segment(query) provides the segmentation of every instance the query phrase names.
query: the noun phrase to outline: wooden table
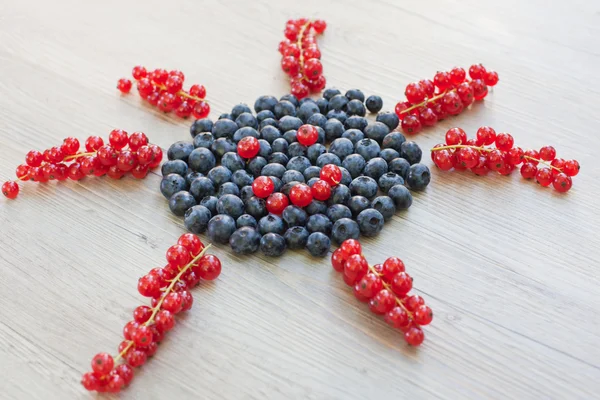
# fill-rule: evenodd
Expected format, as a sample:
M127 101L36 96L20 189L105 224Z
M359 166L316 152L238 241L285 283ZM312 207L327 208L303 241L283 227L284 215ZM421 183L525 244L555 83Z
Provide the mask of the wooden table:
M122 399L407 399L412 398L595 399L600 389L599 202L598 157L600 34L598 5L591 1L436 1L407 3L389 0L328 2L314 1L193 2L135 1L1 1L0 5L0 168L2 180L10 178L28 150L58 145L65 136L107 135L113 127L143 131L165 150L174 141L190 139L187 122L143 105L136 93L121 98L114 84L137 64L183 70L189 83L206 84L214 118L241 101L250 104L261 94L283 95L290 87L279 67L278 45L287 18L314 15L325 19L329 27L320 41L328 84L344 89L356 87L383 97L386 109L392 109L409 82L430 77L438 70L480 62L500 73L500 83L483 103L414 137L425 150L442 139L447 128L460 125L472 136L481 124L512 133L521 147L556 146L560 157L579 159L583 169L565 196L513 176L478 177L468 173L433 171L433 182L425 192L417 194L412 208L389 222L379 237L364 241L365 255L376 263L393 254L402 257L415 279L416 293L423 295L436 313L421 349L408 348L400 335L356 300L326 259L312 259L304 252L289 252L277 260L262 256L236 257L227 246L214 249L225 267L220 280L195 290L195 305L163 343L154 359L141 369ZM94 354L102 350L114 353L133 308L144 301L136 292L137 278L153 267L164 265L164 253L184 230L182 220L172 215L158 189L160 174L155 172L144 180L95 178L75 183L24 184L17 201L0 200L0 399L92 399L78 383Z

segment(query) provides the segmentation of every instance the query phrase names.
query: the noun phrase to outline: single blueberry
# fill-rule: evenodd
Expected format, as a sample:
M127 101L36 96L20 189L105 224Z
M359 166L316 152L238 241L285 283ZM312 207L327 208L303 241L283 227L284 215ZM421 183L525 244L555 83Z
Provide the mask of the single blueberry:
M367 162L371 159L379 156L380 151L380 147L377 141L367 138L360 141L356 143L355 148L355 152L363 157Z
M353 216L356 216L361 212L366 209L370 207L370 202L366 197L362 196L353 196L348 203L348 206L351 211Z
M335 204L328 207L326 215L334 224L338 220L342 218L352 218L352 213L350 209L346 206L341 204Z
M277 128L273 126L266 126L261 129L260 133L263 139L272 144L276 139L282 138L282 135L278 128Z
M389 172L384 174L379 178L378 183L379 187L381 191L387 194L391 187L398 185L404 185L404 179L399 175L393 172Z
M179 141L172 144L169 148L167 152L167 156L169 160L182 160L187 163L189 155L193 152L194 148L193 144L188 142L183 141Z
M346 92L345 97L349 99L350 100L357 100L364 103L365 97L364 93L361 90L357 89L351 89Z
M245 206L246 213L251 215L258 220L267 215L266 203L264 199L259 198L254 195L244 202Z
M335 88L326 88L323 93L323 98L324 98L329 101L332 98L336 95L337 95L341 94L340 90L339 90Z
M283 138L277 138L272 142L271 147L273 151L273 152L277 152L286 153L288 150L288 146L289 148L288 142Z
M303 156L295 156L290 159L286 166L287 170L294 170L303 173L307 168L311 166L311 163L309 159Z
M325 130L322 128L318 126L314 127L317 131L318 136L317 139L317 143L320 144L325 144L326 138Z
M269 214L259 219L258 224L258 229L261 234L264 235L268 233L272 233L283 234L286 228L284 222L281 217L273 214Z
M380 151L380 157L384 159L386 163L390 163L393 159L399 158L400 154L395 150L391 148L385 148Z
M172 213L178 216L184 216L187 210L193 206L197 204L195 199L193 195L186 191L180 191L173 194L169 199L169 207Z
M292 94L288 94L281 96L280 101L289 101L294 107L294 109L299 106L299 102L297 98Z
M237 152L226 152L222 157L221 161L221 165L233 172L235 172L239 170L243 170L245 167L245 163L243 159L239 155Z
M233 138L233 142L237 144L240 140L246 137L253 137L257 139L261 137L259 133L255 128L247 126L248 127L242 127L235 131Z
M211 133L215 139L223 138L227 138L231 139L234 133L239 129L236 123L229 119L220 119L214 123Z
M182 160L169 160L164 163L161 168L161 172L163 176L165 176L174 173L182 176L186 175L188 168L187 163Z
M301 106L306 103L316 103L312 98L306 97L300 100L299 101L299 106L298 104L297 108Z
M207 173L207 177L211 180L216 187L226 182L231 181L232 172L227 168L221 165L213 168Z
M388 172L388 164L384 159L380 157L376 157L368 161L365 167L363 172L365 176L368 176L376 180L378 180L383 175Z
M329 206L336 204L341 204L346 205L351 198L351 194L350 190L347 186L342 184L339 184L333 187L331 191L331 195L328 201Z
M216 207L218 200L218 198L214 196L205 196L200 200L199 204L205 207L210 211L212 216L217 215Z
M274 192L280 192L282 187L283 187L283 182L279 177L270 175L269 178L271 178L272 181L274 185Z
M258 155L265 158L268 158L273 151L271 146L269 142L268 141L263 139L258 139L259 145L259 151Z
M209 220L207 230L207 234L211 242L215 243L224 244L228 243L231 236L236 229L235 221L230 215L220 214L213 217Z
M254 179L248 172L242 169L241 169L234 171L231 178L231 182L233 182L240 189L246 186L251 185Z
M301 104L297 111L296 116L301 119L304 123L308 123L309 118L316 114L320 114L320 110L316 103L312 101L308 101L302 104Z
M303 145L298 142L293 142L288 146L287 153L289 157L304 156L308 155L307 154L307 147Z
M215 140L212 134L208 132L198 134L194 139L193 142L194 147L197 148L203 147L204 148L210 149Z
M353 180L349 186L349 188L353 196L358 195L363 196L369 198L373 198L376 194L378 189L377 182L373 178L365 176L359 176Z
M251 185L246 185L248 186L243 186L240 190L240 197L244 203L246 203L248 199L254 196L253 189Z
M291 181L284 184L281 189L281 193L282 193L289 197L291 190L293 187L304 182L305 181L299 182L301 181Z
M241 103L232 108L231 115L234 121L235 120L243 113L248 113L252 114L252 111L248 105Z
M190 128L190 133L193 139L194 138L198 135L198 134L206 132L210 132L212 131L213 123L211 119L207 118L202 118L204 119L199 119L193 122L193 123Z
M305 226L308 220L308 215L306 211L301 208L294 205L289 205L283 210L282 217L289 227L298 226Z
M229 120L233 121L231 114L227 113L223 113L219 115L218 120L228 119Z
M332 141L336 139L341 137L345 130L344 125L339 120L332 118L333 119L328 119L324 127L325 132L327 141Z
M280 179L286 171L286 167L281 164L277 163L268 163L261 171L261 175L266 176L275 176Z
M325 115L327 113L328 109L328 100L324 98L319 98L316 103L319 108L321 114Z
M319 180L321 179L317 177L312 177L314 178L310 178L306 183L308 186L312 188L313 185Z
M307 249L312 256L319 257L323 257L327 255L329 251L331 246L331 242L328 236L320 232L314 232L309 235L306 246Z
M368 124L364 131L365 135L369 138L374 140L379 143L382 143L385 136L390 133L389 128L384 124L380 122L373 122Z
M344 138L351 140L351 142L355 145L360 141L364 139L365 135L364 134L361 130L355 129L349 129L344 132L343 133L341 137Z
M206 148L200 147L195 149L189 154L188 163L190 169L197 172L206 173L210 170L216 166L216 161L215 157L211 151Z
M308 180L315 177L320 177L320 174L321 168L320 168L316 166L311 166L307 168L306 168L303 173L305 180Z
M410 165L407 160L406 160L402 158L396 158L389 162L388 163L388 171L391 172L397 173L399 175L406 181L409 172L410 166Z
M361 131L364 131L368 124L368 120L364 117L356 115L354 115L350 117L345 121L344 126L347 129L357 129Z
M395 112L381 112L377 115L376 120L378 122L382 122L388 127L390 131L392 131L398 127L399 123L399 118L396 114Z
M349 101L346 106L346 112L349 117L358 115L359 116L364 117L366 113L366 110L364 104L360 101L355 99L350 101Z
M331 230L333 225L332 221L325 215L320 213L317 213L310 216L306 224L306 227L310 233L317 232L321 232L329 236L331 234Z
M277 101L276 101L271 108L262 110L257 112L256 118L259 123L259 124L263 121L267 119L270 119L275 120L275 116L272 110Z
M235 183L231 182L226 182L221 185L220 185L218 189L217 196L220 198L226 195L233 195L237 197L239 197L240 191L238 187Z
M323 145L319 143L316 143L308 148L306 153L307 157L310 161L311 164L316 164L318 157L322 155L323 154L327 153L327 148Z
M326 117L329 119L336 119L342 123L342 124L346 121L348 117L346 113L344 111L340 110L331 110L327 113Z
M347 97L340 94L334 96L330 99L329 100L328 109L329 111L340 110L344 110L349 101Z
M350 139L344 138L338 138L331 143L329 148L329 152L337 156L343 161L345 157L349 156L349 155L354 153L354 145Z
M251 127L255 129L258 129L258 122L256 118L253 114L246 112L244 112L237 117L235 121L239 128L247 127Z
M396 211L396 207L393 199L388 196L378 196L373 200L370 207L380 212L384 218L384 221L387 221L392 218Z
M222 157L225 153L230 152L236 152L237 148L236 144L228 138L220 138L215 140L211 146L211 150L213 154L217 157Z
M321 214L326 214L327 209L327 205L325 202L317 200L312 200L309 204L309 205L305 207L305 211L310 215Z
M401 146L400 157L405 159L412 165L420 162L422 157L422 151L419 146L415 142L411 141L405 141Z
M188 185L186 179L180 175L174 173L163 177L160 184L160 190L163 195L166 199L170 199L172 195L178 192L183 191L188 189Z
M205 232L207 228L209 220L211 219L212 215L209 209L201 205L195 205L190 208L185 212L184 219L184 224L187 230L195 234L199 234Z
M316 166L321 167L321 168L325 165L329 164L333 164L337 166L341 166L342 164L340 158L334 154L330 153L325 153L321 155L317 158Z
M255 253L258 249L260 244L261 236L253 227L248 226L239 227L229 238L229 243L234 253L239 254L250 254Z
M296 110L295 105L290 102L291 101L284 100L283 101L279 101L274 107L273 111L275 115L276 119L280 119L286 116L295 116L296 114Z
M347 170L348 170L352 178L355 178L361 175L364 169L366 162L364 158L359 154L352 154L343 159L342 166Z
M235 219L244 214L244 204L242 200L236 195L230 194L226 194L219 198L217 205L217 212L220 214L225 214L229 215Z
M263 95L256 99L255 103L254 104L254 109L256 113L259 113L267 110L271 112L274 108L278 101L276 97L267 95Z
M236 219L236 226L238 229L244 227L249 227L254 228L256 229L258 225L256 219L252 216L248 214L242 214L241 216Z
M286 131L283 135L284 140L285 139L288 144L290 144L298 142L297 137L297 132L296 130L292 130L287 132Z
M363 211L357 216L356 221L358 224L361 233L365 236L370 237L375 236L380 233L383 227L384 223L384 219L381 213L373 208L370 208Z
M311 125L320 127L324 129L328 120L327 119L323 114L319 113L314 113L307 121L307 123Z
M347 169L343 167L339 167L340 170L342 174L342 179L341 177L340 183L345 185L348 186L351 182L353 179L350 173Z
M283 236L279 234L273 233L266 233L260 240L260 248L263 253L267 256L277 257L282 255L286 249L286 242Z
M198 178L203 177L204 175L198 172L195 172L190 169L188 169L188 171L185 176L185 179L187 183L188 187L190 186L193 181L194 180Z
M265 137L262 133L263 130L269 126L274 128L279 129L279 125L278 121L272 118L266 118L259 123L259 132L260 130L262 136Z
M299 249L303 249L306 245L310 234L306 228L302 226L295 226L288 228L284 235L288 248L296 250Z
M261 175L262 170L268 163L266 159L262 157L258 156L249 161L247 165L246 170L256 178L257 177Z
M372 95L367 98L365 102L366 106L370 113L377 113L382 109L383 105L383 101L381 97L376 95Z
M395 185L390 188L388 192L388 196L393 200L397 210L404 210L409 208L412 204L412 195L408 189L403 185Z
M384 137L382 144L382 148L391 148L401 154L401 147L404 142L406 142L406 138L402 133L398 132L391 132Z
M360 236L360 231L358 223L352 219L344 217L337 220L334 224L332 230L332 238L338 245L349 239L353 239L357 240Z
M211 196L215 194L215 186L213 182L209 178L205 177L201 177L196 179L191 183L190 188L190 193L198 200L202 199L207 196Z
M303 183L305 182L304 177L302 173L296 170L290 169L285 172L282 178L282 183L286 184L290 182L299 182Z
M430 170L426 165L422 164L415 164L411 165L406 182L409 188L413 190L421 190L425 189L430 182L431 178Z
M291 116L283 116L279 121L279 127L281 132L287 132L291 130L295 130L297 131L303 124L302 120L299 118Z
M286 166L289 161L289 159L287 155L286 154L277 152L278 153L272 153L268 158L269 163L280 164L284 166Z

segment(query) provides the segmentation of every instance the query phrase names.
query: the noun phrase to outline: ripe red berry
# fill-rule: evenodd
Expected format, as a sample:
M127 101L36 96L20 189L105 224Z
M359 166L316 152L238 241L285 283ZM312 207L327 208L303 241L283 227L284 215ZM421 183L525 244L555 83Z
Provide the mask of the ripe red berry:
M464 82L464 81L466 77L466 73L464 69L460 67L455 67L449 72L450 80L454 85L458 85Z
M190 252L187 248L180 245L173 245L167 250L166 255L167 262L173 267L180 268L184 266L190 262L191 258Z
M129 352L128 352L125 358L126 358L127 363L132 367L137 367L141 366L146 363L147 357L146 353L140 350L133 350Z
M477 136L477 145L480 146L485 145L489 145L493 144L496 140L496 133L494 129L488 126L481 126L477 131L476 138Z
M554 179L552 183L555 190L559 192L567 192L572 186L572 181L571 177L564 173L558 173L558 174L554 176Z
M138 80L147 76L147 71L145 67L141 66L137 65L139 66L135 66L132 70L132 75L134 79Z
M304 61L304 72L309 80L313 80L322 75L323 67L320 60L316 58L312 58Z
M118 160L118 154L116 150L108 145L104 145L97 150L97 157L100 163L103 165L109 166L116 165Z
M530 179L534 178L537 172L537 168L534 164L530 162L525 162L522 166L520 170L522 177L526 179Z
M488 93L488 89L487 87L482 80L478 79L475 79L470 82L471 86L473 89L473 96L475 100L481 100L486 97Z
M273 193L266 199L266 207L268 212L273 214L280 215L283 211L289 204L289 201L286 195L282 193Z
M324 201L328 199L331 195L331 185L325 181L320 179L315 182L311 188L312 192L313 198L320 201Z
M420 306L414 310L414 320L417 324L422 325L427 325L431 322L433 318L433 314L431 308L425 305Z
M495 86L498 82L499 80L498 73L494 71L487 71L483 78L485 84L489 86Z
M179 238L177 243L185 248L190 252L192 256L198 255L204 247L204 245L199 238L195 235L191 233L185 233Z
M376 294L369 302L369 307L372 312L376 314L381 315L388 313L389 311L393 309L396 303L396 298L388 289L383 289Z
M464 106L459 96L456 91L450 91L443 96L442 100L442 107L447 113L451 115L456 115L463 111Z
M435 75L433 80L434 84L438 88L440 92L444 92L450 88L452 84L450 80L450 75L446 72L440 72L438 71Z
M580 169L580 167L579 163L575 160L569 160L565 162L563 170L566 175L571 177L577 175Z
M421 296L417 295L414 295L406 297L404 303L406 308L411 311L414 311L419 307L425 304L424 300Z
M414 82L408 84L405 89L405 94L407 101L413 104L421 103L425 98L427 94L424 87L418 82Z
M207 254L199 259L198 266L193 269L195 273L199 275L202 279L207 280L214 280L220 275L222 267L219 259L215 255Z
M405 272L400 272L394 275L390 283L392 291L398 296L403 297L412 289L412 278Z
M267 198L274 190L274 184L271 178L267 176L260 176L255 179L252 184L252 187L254 195L260 198Z
M474 102L474 92L473 88L470 83L471 82L464 82L457 86L456 91L464 107L467 107Z
M176 75L170 75L167 79L165 83L166 90L170 93L175 94L180 91L183 87L183 79L180 77Z
M237 151L239 155L243 158L249 159L255 157L259 153L260 149L260 144L257 138L250 136L242 138L239 142L237 146Z
M437 123L438 119L437 115L435 113L431 108L427 107L422 109L421 109L419 113L419 119L422 125L425 126L433 126Z
M387 282L391 282L394 276L398 273L405 271L405 266L401 259L397 257L390 257L386 259L382 266L382 274L384 278Z
M152 309L150 307L146 306L139 306L134 309L133 315L134 321L135 321L141 324L141 323L145 323L150 317L152 313Z
M422 128L422 126L420 121L418 117L414 115L407 115L402 119L401 126L402 130L407 134L416 134L420 132Z
M361 245L359 241L355 239L347 239L341 244L340 249L347 256L345 257L349 257L356 254L359 255L362 253L362 249Z
M114 361L112 356L107 353L99 353L94 356L92 360L91 365L93 372L97 374L97 376L101 376L106 375L111 371L114 365Z
M437 151L432 151L433 160L437 167L444 171L447 171L453 168L453 154L448 150L441 150Z
M93 372L88 372L83 375L81 382L85 389L89 391L94 391L99 390L100 386L100 384L99 380Z
M119 375L123 380L125 386L129 385L134 376L134 372L133 370L129 365L125 364L120 364L114 369L115 373Z
M322 167L319 175L320 179L327 183L331 186L336 186L341 182L342 178L342 174L341 170L337 165L333 164L327 164Z
M12 199L16 198L19 192L19 187L17 183L12 181L6 181L2 186L2 192L4 196L10 199Z
M394 307L385 314L385 321L391 326L397 329L401 329L405 327L409 324L410 320L408 315L406 311L400 306Z
M544 187L546 187L552 184L553 179L553 175L551 169L546 167L542 167L537 170L535 177L537 183Z
M363 298L369 299L376 295L383 287L383 283L381 279L377 274L372 273L368 273L362 277L358 283L358 291Z
M476 65L472 65L469 69L469 76L473 79L482 79L486 72L485 66L484 68L482 64L474 64Z
M308 185L304 184L300 184L293 186L290 192L289 198L293 204L299 207L306 207L311 203L313 198L311 189Z
M117 150L121 150L128 145L128 136L127 132L121 129L115 129L110 132L109 137L109 142L112 147Z
M556 150L551 146L543 146L539 151L539 157L543 160L547 161L551 161L555 159L556 157Z
M165 295L161 308L175 314L180 312L182 308L183 304L183 298L180 293L176 292L172 292Z
M318 131L313 125L305 124L300 127L297 132L297 139L299 143L307 147L312 145L316 143L318 139Z
M524 151L519 147L514 147L507 151L505 156L505 160L507 164L515 166L523 162Z
M496 137L495 143L497 148L502 151L507 151L511 149L512 148L514 144L514 140L513 138L510 134L506 133L499 133Z
M282 58L281 63L281 69L289 75L292 76L298 75L297 74L299 70L299 63L298 59L292 56L287 56Z
M341 272L344 270L344 265L348 257L348 255L340 248L338 248L332 253L331 260L334 270Z
M32 167L39 167L43 161L43 156L41 152L34 150L32 150L27 153L26 158L26 164Z
M147 274L140 278L138 282L138 291L142 296L147 297L157 297L160 293L160 280L154 275Z
M424 338L424 334L422 330L422 329L417 326L412 326L405 332L405 336L404 337L407 343L412 346L418 346L423 342Z
M349 256L344 266L344 275L351 279L355 282L360 280L368 271L368 263L364 256L357 254Z
M104 142L102 138L98 136L91 136L86 139L85 146L87 152L93 152L99 149L100 147L104 145Z
M132 83L130 80L125 78L122 78L118 80L117 85L117 89L124 94L129 93L132 87Z
M146 135L142 132L134 132L129 136L128 141L129 147L132 152L137 152L138 149L143 146L148 144L148 139Z
M156 314L155 319L156 328L162 332L168 332L173 328L175 324L175 320L173 314L169 311L165 310L161 310Z
M465 144L467 141L467 136L466 132L462 129L457 127L456 128L452 128L447 131L445 136L446 144L451 146L454 145Z
M132 339L136 347L145 347L149 346L152 342L152 338L153 338L151 329L148 326L140 325L132 335Z
M198 98L203 99L206 97L206 89L203 85L195 84L190 87L189 92L190 95Z
M321 20L315 20L312 22L312 26L317 33L319 34L323 33L326 28L327 25L325 21Z

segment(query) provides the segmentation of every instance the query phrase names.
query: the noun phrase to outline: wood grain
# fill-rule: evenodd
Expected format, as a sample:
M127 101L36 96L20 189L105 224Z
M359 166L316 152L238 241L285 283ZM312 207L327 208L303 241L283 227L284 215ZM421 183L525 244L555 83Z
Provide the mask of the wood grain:
M206 84L215 117L240 102L252 103L261 94L283 95L288 89L276 49L287 18L314 15L325 19L329 26L320 42L328 84L345 89L356 87L383 97L386 109L392 109L408 82L432 76L436 70L480 62L500 72L500 82L486 101L414 138L425 150L442 139L446 128L459 125L472 135L481 124L512 133L523 148L554 144L561 157L579 159L583 169L566 196L514 177L476 177L469 174L434 171L433 182L408 211L393 218L379 237L365 241L366 255L375 262L393 254L403 258L414 278L417 292L426 298L436 314L422 349L407 349L400 335L358 303L326 261L291 252L279 259L235 256L227 247L215 248L225 267L220 280L195 290L196 303L121 397L125 399L433 399L597 399L600 384L599 205L598 128L600 121L600 9L597 2L577 0L562 3L537 0L492 2L436 0L427 2L369 1L156 1L108 0L104 2L9 0L0 2L0 175L7 180L28 149L44 149L68 136L105 135L114 127L144 131L163 148L188 137L188 123L144 107L135 95L121 98L114 88L117 78L128 74L133 64L181 69L189 81ZM82 399L93 398L78 383L95 352L116 350L122 327L141 300L135 291L137 277L164 262L164 252L184 230L181 220L171 215L158 189L160 177L154 173L143 181L98 179L42 185L25 184L17 201L0 200L0 394L1 399Z

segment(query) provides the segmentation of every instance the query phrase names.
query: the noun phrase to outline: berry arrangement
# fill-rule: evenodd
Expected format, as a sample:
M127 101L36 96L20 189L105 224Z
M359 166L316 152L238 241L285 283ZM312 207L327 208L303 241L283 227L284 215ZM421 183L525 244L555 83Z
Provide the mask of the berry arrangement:
M153 356L166 333L173 329L176 322L175 315L192 308L193 298L190 290L198 285L201 280L215 280L221 272L221 264L217 256L205 254L210 245L205 247L197 236L188 233L181 236L176 244L167 250L166 257L168 264L162 268L155 268L138 280L138 291L142 296L151 298L151 307L142 305L133 310L133 319L126 324L123 330L124 339L118 347L119 354L114 357L107 353L99 353L94 356L91 363L92 371L84 374L82 378L82 385L90 391L117 393L131 382L134 376L134 368L144 365L149 357Z
M424 341L424 334L420 326L431 324L433 317L432 311L420 295L409 295L413 282L413 278L405 272L405 264L397 257L390 257L381 264L370 266L363 254L361 245L357 240L349 239L342 243L340 247L334 251L331 257L332 266L338 272L342 272L344 281L349 286L354 287L354 295L359 301L369 303L369 308L373 313L385 316L385 321L391 326L404 332L404 339L409 345L418 346Z
M416 143L409 141L399 132L393 132L400 120L394 113L382 112L371 123L365 116L367 111L377 114L383 106L380 96L371 96L366 99L360 90L354 89L342 94L338 89L326 89L321 100L299 99L289 93L278 99L272 96L261 96L254 103L254 113L246 104L240 104L214 122L209 119L195 120L190 129L193 142L182 141L174 143L167 151L168 161L163 164L160 189L174 214L183 217L186 228L193 233L207 233L212 243L229 244L237 254L254 253L260 249L267 256L279 256L287 249L306 249L314 256L324 256L329 252L332 241L339 244L350 238L377 235L397 211L409 209L413 201L410 190L423 190L430 182L429 168L420 163L422 152Z
M405 93L406 100L396 103L395 111L400 120L401 129L407 134L415 134L421 131L423 127L433 126L439 121L451 116L459 114L475 101L483 100L488 95L488 86L494 86L499 82L498 74L494 71L489 71L481 64L471 65L468 72L471 80L467 80L467 72L461 67L455 67L448 72L438 71L432 80L426 79L416 82L410 83L406 86Z
M317 44L316 35L321 34L326 30L326 22L322 20L310 20L302 18L295 20L288 20L284 31L285 39L279 43L279 51L282 55L281 63L281 67L284 72L290 76L291 88L291 92L296 98L301 99L307 97L309 93L317 93L322 91L326 85L326 80L323 74L323 67L320 60L321 56L321 52Z
M575 160L566 160L556 157L556 150L551 146L545 146L538 150L525 150L514 146L514 139L509 133L496 133L494 129L487 126L479 127L475 138L468 139L465 131L460 128L453 128L447 131L445 137L445 143L434 146L431 150L431 157L437 167L445 171L453 169L460 170L469 169L478 175L485 175L490 171L495 171L502 175L509 175L520 165L521 175L526 179L535 179L537 183L544 187L552 185L557 192L567 192L572 186L572 177L578 174L581 165Z
M173 112L178 116L182 118L186 118L192 115L196 118L206 118L210 112L210 104L205 100L206 94L206 89L203 85L197 84L192 85L187 92L183 87L185 77L181 71L176 70L168 71L164 69L158 69L148 72L144 66L135 66L132 71L133 78L136 82L138 92L141 98L165 113ZM132 87L132 81L126 78L120 78L117 83L117 88L121 93L125 94L129 93Z
M66 138L61 145L42 151L32 150L27 153L24 164L19 165L16 169L17 179L21 181L33 181L43 183L53 180L62 181L69 179L77 181L89 175L100 176L106 175L114 179L119 179L129 172L137 179L141 179L145 177L150 169L158 167L162 161L163 153L159 146L149 143L147 136L142 132L135 132L130 135L125 131L120 129L111 130L108 138L109 144L104 145L104 140L98 136L89 136L85 142L85 152L79 152L80 146L79 140L73 137ZM12 199L16 198L19 192L19 185L13 181L7 181L2 186L2 193L8 198Z

